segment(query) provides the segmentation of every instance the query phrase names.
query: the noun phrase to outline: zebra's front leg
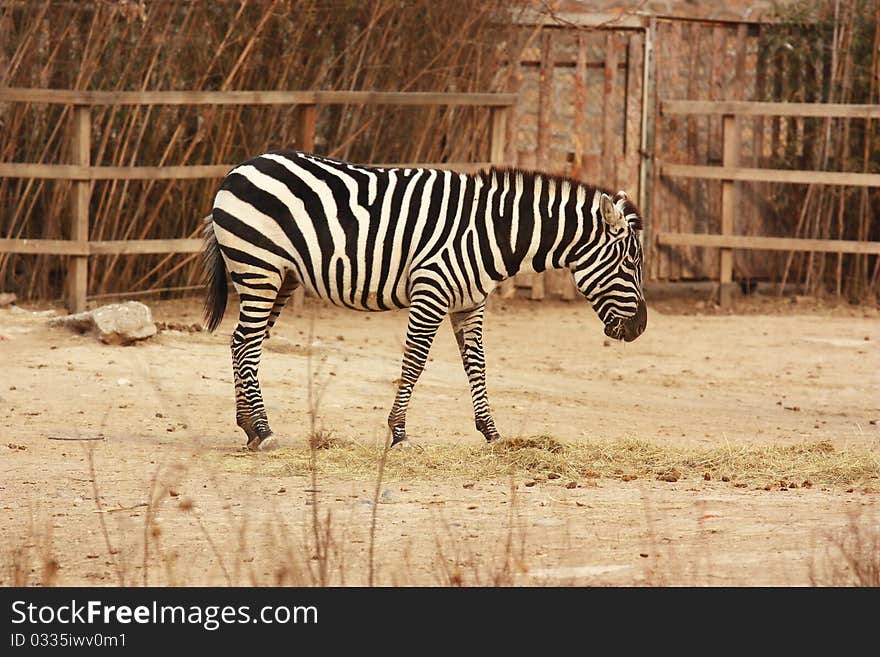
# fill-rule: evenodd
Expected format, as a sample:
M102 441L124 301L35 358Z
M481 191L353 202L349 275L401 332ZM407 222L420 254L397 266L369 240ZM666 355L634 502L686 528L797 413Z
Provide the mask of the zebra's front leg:
M392 447L407 440L405 426L406 414L414 386L424 368L434 338L447 310L445 305L438 306L436 297L419 296L414 294L411 302L400 381L394 403L388 418L388 425L392 434Z
M449 314L460 351L464 368L470 385L474 410L475 426L484 436L489 443L501 438L492 418L486 388L484 348L482 338L485 304L481 305L473 309Z

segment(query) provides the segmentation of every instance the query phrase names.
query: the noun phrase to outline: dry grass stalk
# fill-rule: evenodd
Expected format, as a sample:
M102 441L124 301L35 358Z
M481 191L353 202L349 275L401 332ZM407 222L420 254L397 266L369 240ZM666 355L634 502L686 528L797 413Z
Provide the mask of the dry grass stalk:
M126 586L126 576L122 561L119 555L119 550L113 545L105 517L105 513L97 480L97 474L94 459L94 449L91 445L87 451L89 479L92 485L93 500L96 506L98 518L108 557L111 561L116 575L119 586Z
M823 554L811 563L810 576L814 586L833 586L880 587L880 527L875 518L865 518L865 513L857 511L850 514L848 528L829 537Z
M426 445L424 450L392 451L384 466L384 479L397 481L420 480L490 479L556 473L569 480L587 477L655 479L660 475L677 470L683 479L699 479L708 471L713 481L725 476L736 482L748 482L750 486L783 481L801 483L808 480L816 486L878 487L880 478L880 455L874 450L856 448L838 449L826 441L788 445L721 447L717 448L664 446L636 439L624 439L606 442L563 442L547 436L506 440L490 446ZM367 480L375 477L377 465L383 457L384 447L353 442L317 453L313 462L310 450L299 447L287 447L258 459L242 453L222 456L222 467L231 471L242 471L268 476L307 474L313 468L322 475Z

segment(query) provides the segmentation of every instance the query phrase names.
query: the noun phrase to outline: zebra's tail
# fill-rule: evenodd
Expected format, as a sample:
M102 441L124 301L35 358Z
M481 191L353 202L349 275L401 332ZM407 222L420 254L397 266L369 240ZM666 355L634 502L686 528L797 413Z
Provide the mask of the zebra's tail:
M224 315L226 309L228 293L228 288L225 265L222 256L214 231L212 215L208 215L204 220L206 225L203 231L203 236L205 241L203 253L206 290L206 296L204 308L204 316L208 331L213 332L219 325Z

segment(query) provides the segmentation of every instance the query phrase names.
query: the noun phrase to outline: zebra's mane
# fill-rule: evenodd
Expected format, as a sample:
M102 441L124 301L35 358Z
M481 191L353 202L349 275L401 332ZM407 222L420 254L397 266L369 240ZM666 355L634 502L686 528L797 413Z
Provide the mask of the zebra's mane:
M482 171L474 175L480 177L483 182L487 184L496 179L512 181L519 177L525 186L534 186L535 180L539 178L545 183L553 182L557 185L568 186L572 189L583 188L586 198L591 198L596 191L604 193L617 200L619 196L607 188L597 186L569 177L510 167L492 167L487 171ZM627 197L624 201L623 215L630 218L629 222L630 228L637 230L643 230L643 224L640 213L634 203Z

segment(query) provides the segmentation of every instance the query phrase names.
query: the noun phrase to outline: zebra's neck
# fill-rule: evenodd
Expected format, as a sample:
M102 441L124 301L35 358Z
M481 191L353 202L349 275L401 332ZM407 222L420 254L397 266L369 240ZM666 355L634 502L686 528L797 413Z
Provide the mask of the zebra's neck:
M545 174L505 169L499 170L494 169L481 177L480 201L478 215L485 230L485 239L493 245L494 268L506 277L519 273L527 273L567 267L591 245L601 240L603 232L598 216L601 190L578 182Z

